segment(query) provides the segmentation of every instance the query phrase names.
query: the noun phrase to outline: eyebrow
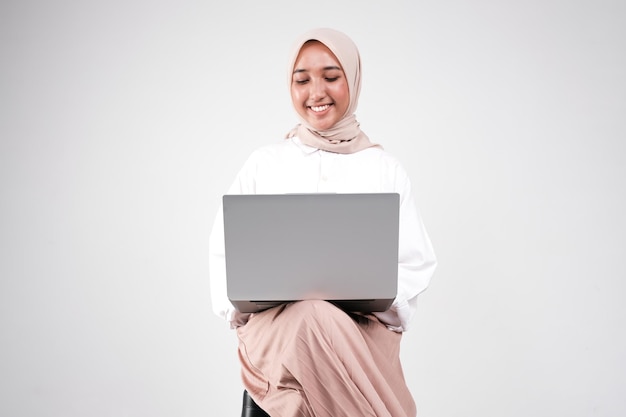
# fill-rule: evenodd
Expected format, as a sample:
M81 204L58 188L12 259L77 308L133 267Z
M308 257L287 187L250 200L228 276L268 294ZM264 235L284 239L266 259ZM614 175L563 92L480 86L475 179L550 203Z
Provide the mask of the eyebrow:
M341 68L337 66L328 66L323 68L324 71L331 70L341 70ZM307 69L295 69L293 73L293 74L305 72L309 72L308 71Z

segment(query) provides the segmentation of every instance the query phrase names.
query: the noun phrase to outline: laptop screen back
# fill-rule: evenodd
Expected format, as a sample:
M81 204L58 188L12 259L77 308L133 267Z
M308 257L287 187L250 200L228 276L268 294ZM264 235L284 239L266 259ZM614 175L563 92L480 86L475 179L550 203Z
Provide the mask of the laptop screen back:
M397 293L399 195L395 193L375 193L371 194L319 194L223 195L226 266L228 297L238 310L244 312L255 312L286 302L308 299L321 299L330 301L349 311L373 312L387 310Z

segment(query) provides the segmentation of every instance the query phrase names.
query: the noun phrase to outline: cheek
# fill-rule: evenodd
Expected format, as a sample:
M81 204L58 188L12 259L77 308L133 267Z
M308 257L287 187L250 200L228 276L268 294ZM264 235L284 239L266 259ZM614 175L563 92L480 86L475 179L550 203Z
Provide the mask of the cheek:
M349 108L349 103L350 99L349 92L347 86L338 86L336 89L334 96L337 103L338 103L342 110L347 110L348 106Z
M301 104L302 100L304 99L303 94L303 92L296 87L291 88L291 97L293 104Z

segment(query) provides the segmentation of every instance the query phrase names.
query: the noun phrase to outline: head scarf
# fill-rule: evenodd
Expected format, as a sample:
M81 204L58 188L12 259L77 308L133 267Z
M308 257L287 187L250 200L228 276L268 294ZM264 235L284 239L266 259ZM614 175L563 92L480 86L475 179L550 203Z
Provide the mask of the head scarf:
M357 107L361 84L361 64L359 51L353 41L343 33L333 29L319 28L306 32L298 38L293 47L288 68L288 85L291 90L294 65L302 47L307 41L314 40L321 42L333 53L338 60L343 70L347 80L350 98L350 103L345 115L333 126L329 130L318 131L308 124L303 118L299 116L301 122L297 125L287 134L287 138L298 137L306 145L327 151L346 154L356 152L371 147L380 145L371 143L366 134L360 130L359 124L354 113Z

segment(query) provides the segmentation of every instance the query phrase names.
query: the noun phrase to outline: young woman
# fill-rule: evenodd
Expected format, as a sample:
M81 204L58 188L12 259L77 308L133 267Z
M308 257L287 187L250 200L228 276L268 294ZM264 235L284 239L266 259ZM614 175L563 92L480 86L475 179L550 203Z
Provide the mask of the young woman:
M243 383L251 397L273 417L340 417L345 416L412 417L416 415L415 403L406 385L399 357L401 334L407 329L416 309L416 296L427 287L436 265L434 253L414 202L409 178L402 165L379 145L372 143L360 128L355 116L361 84L361 65L359 52L352 40L343 33L330 29L316 29L303 34L295 44L288 68L288 81L292 102L301 122L287 134L287 139L258 149L248 158L228 192L232 194L267 194L319 192L352 193L396 192L400 194L400 219L398 293L391 308L384 312L368 314L352 314L324 301L302 301L286 304L254 314L244 314L233 308L226 295L222 211L218 212L210 239L210 266L212 302L215 313L230 322L237 332Z

